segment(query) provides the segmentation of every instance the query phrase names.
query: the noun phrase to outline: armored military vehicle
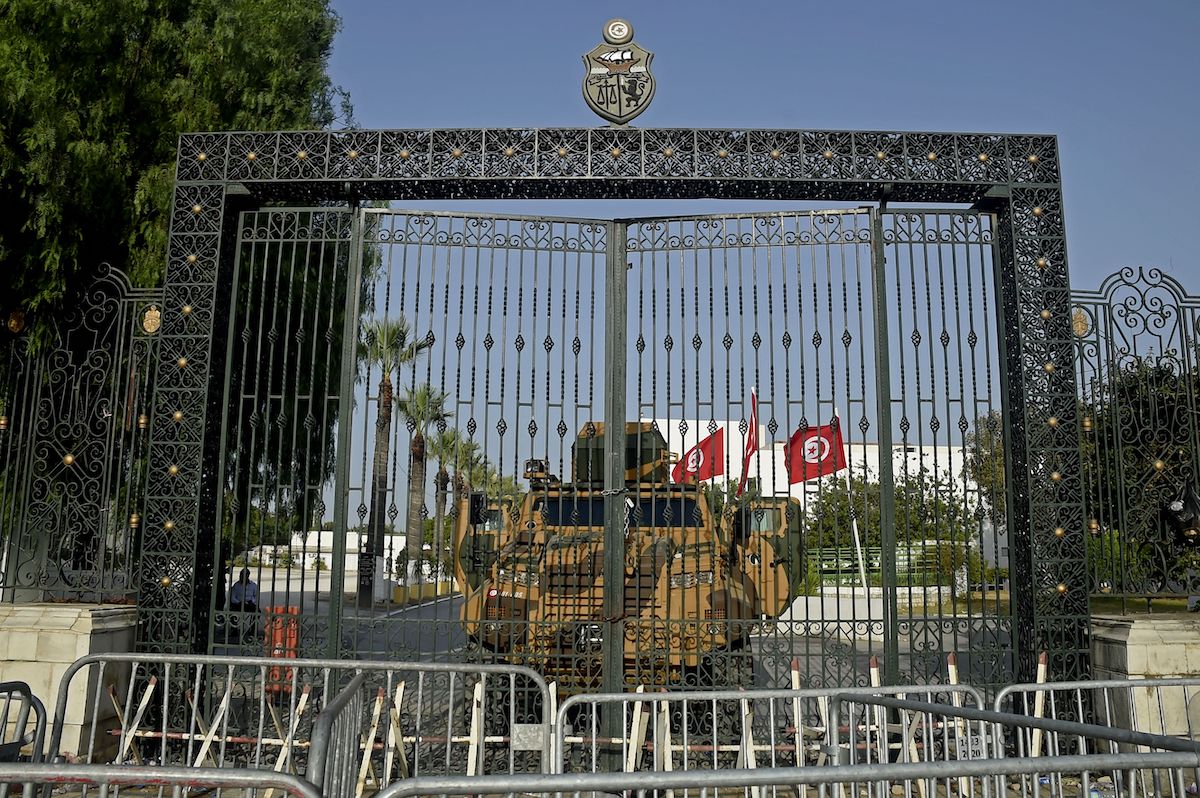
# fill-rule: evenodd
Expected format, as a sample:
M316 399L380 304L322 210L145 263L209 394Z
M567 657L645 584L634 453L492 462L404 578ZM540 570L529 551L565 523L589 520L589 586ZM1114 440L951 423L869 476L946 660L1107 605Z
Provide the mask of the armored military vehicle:
M625 539L624 576L621 591L626 685L663 685L727 683L732 679L719 665L744 647L761 622L779 614L790 600L789 585L802 574L799 506L793 499L756 499L714 516L707 487L670 482L670 467L677 459L652 423L627 423L625 491L620 495ZM572 480L563 483L541 460L528 460L524 476L530 488L510 514L478 494L461 498L455 537L465 601L461 616L468 636L499 659L533 667L566 692L599 689L605 635L617 626L605 617L604 549L603 424L592 422L584 426L573 447ZM491 549L494 540L495 554L475 577L466 572L471 558L463 553Z

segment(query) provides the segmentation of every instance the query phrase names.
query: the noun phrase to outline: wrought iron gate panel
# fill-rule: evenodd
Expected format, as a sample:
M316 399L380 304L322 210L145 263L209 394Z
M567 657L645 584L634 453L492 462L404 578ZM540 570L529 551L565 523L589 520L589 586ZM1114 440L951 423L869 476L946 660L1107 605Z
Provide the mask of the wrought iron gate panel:
M979 429L1000 414L993 216L975 212L792 212L609 222L446 213L290 209L243 212L229 302L221 469L219 573L210 638L213 652L258 652L264 631L234 594L238 571L248 567L262 606L289 606L301 652L363 657L499 660L534 666L569 689L645 685L867 685L872 654L884 659L884 678L937 681L952 650L977 679L998 683L1009 671L1002 486L978 476L999 452ZM809 482L789 481L788 438L819 425L836 425L848 468ZM679 455L713 435L722 438L716 481L684 484L664 451ZM749 516L733 514L753 389L758 393L758 446L750 460ZM654 466L635 478L611 469L622 450ZM609 450L618 416L630 439Z
M209 639L209 653L262 655L265 630L263 610L283 607L282 633L295 632L292 641L282 640L302 656L326 656L337 633L341 592L335 561L344 549L335 519L338 492L338 453L348 434L348 399L342 393L346 316L353 311L357 281L352 233L354 214L347 209L275 209L242 212L228 306L221 319L228 327L221 423L217 543L212 547L215 578ZM258 590L257 601L237 584L244 569Z
M1200 489L1200 297L1189 295L1176 280L1154 268L1126 268L1106 279L1098 291L1074 291L1072 324L1076 339L1076 360L1089 563L1089 589L1110 610L1106 599L1119 599L1119 610L1129 609L1131 600L1194 595L1200 590L1196 535L1172 527L1164 511L1183 496L1184 488Z
M99 279L82 294L79 303L54 331L56 338L37 347L28 337L13 339L0 384L0 601L63 600L128 603L136 595L146 469L149 392L153 377L162 300L159 290L133 289L122 272L103 266Z
M1007 410L1000 378L1003 333L998 305L994 215L986 213L912 210L882 213L883 252L886 264L881 303L886 309L888 358L880 382L891 382L892 468L880 478L885 531L893 518L896 559L883 568L895 578L895 645L889 653L888 671L901 683L937 681L945 675L947 654L956 653L963 678L980 685L1001 684L1014 678L1008 578L1010 545L1006 523L1005 456L1000 435Z
M554 479L571 482L576 438L601 434L605 415L605 324L608 222L586 220L367 210L363 215L364 289L356 336L360 343L348 483L350 550L346 565L348 585L357 584L356 596L343 610L343 656L437 659L495 659L570 672L587 683L598 677L600 650L550 641L567 625L553 603L556 575L532 565L539 586L520 568L492 572L500 548L524 545L529 518L521 519L522 502L531 492L540 500L555 493ZM581 584L596 584L602 577L601 557L579 561L569 576ZM473 497L482 516L461 546L453 545ZM540 460L543 477L526 476L526 461ZM545 601L523 605L529 589L540 589ZM596 608L589 605L568 610L585 618ZM395 342L390 357L380 351L389 338ZM421 535L406 539L406 530L418 528Z
M739 533L723 508L735 506L751 412L751 391L757 388L759 450L751 456L749 493L754 533L776 526L804 526L813 509L804 492L792 503L782 445L797 428L831 423L840 410L842 432L853 453L874 425L875 407L866 407L875 329L872 313L872 213L861 211L784 213L639 221L630 227L631 284L629 309L630 387L639 417L653 420L672 450L682 455L705 440L707 460L716 454L717 481L684 491L691 501L705 504L717 524L678 521L681 543L667 571L669 610L658 624L626 621L628 639L639 629L637 667L626 673L630 684L664 681L645 660L648 651L659 650L670 683L694 686L734 684L789 687L791 660L800 660L799 678L806 685L867 684L866 656L884 651L882 615L843 595L824 596L814 583L802 587L816 595L811 614L807 598L793 601L795 576L809 574L804 553L833 544L834 527L848 529L850 504L837 505L827 527L805 534L803 543L775 535ZM781 595L786 572L788 593Z
M627 685L670 681L695 685L709 681L773 686L869 683L871 655L884 659L885 678L932 682L944 677L946 653L958 652L969 669L988 684L1012 675L1007 648L1008 593L988 584L1006 567L1001 494L984 497L964 468L977 419L1000 411L998 316L992 215L973 212L875 213L859 210L631 221L630 229L629 372L631 408L661 431L676 454L721 437L717 482L689 493L713 509L731 506L740 476L751 390L758 387L759 448L748 467L753 524L760 533L772 503L787 500L801 539L796 549L781 550L779 539L732 540L732 524L717 534L722 565L707 559L705 525L678 522L682 545L668 571L704 572L709 585L688 583L657 620L626 617L626 645L639 653L626 670ZM789 486L787 440L800 429L836 424L845 443L848 470ZM769 550L788 574L787 600L735 619L731 595L743 589L760 595L780 574L764 558ZM640 573L630 552L626 574Z

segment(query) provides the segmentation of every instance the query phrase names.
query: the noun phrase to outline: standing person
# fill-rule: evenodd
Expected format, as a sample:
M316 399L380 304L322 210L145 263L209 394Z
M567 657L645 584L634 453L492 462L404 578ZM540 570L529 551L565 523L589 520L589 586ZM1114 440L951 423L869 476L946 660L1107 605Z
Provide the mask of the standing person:
M238 581L231 588L229 597L231 610L245 612L257 612L258 592L258 586L250 577L250 572L249 568L243 568L240 572Z
M244 613L257 613L258 593L258 586L250 577L250 572L249 568L243 568L240 572L238 581L233 584L229 594L229 610ZM245 618L245 623L240 623L242 638L254 634L253 616Z

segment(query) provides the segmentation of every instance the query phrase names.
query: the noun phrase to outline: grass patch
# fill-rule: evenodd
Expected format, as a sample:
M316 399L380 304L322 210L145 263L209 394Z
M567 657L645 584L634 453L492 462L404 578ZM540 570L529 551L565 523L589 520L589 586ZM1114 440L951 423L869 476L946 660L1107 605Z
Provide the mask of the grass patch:
M1105 596L1093 596L1090 600L1090 610L1092 614L1118 614L1172 613L1185 612L1189 609L1187 597L1157 598L1149 600L1137 598L1125 598Z

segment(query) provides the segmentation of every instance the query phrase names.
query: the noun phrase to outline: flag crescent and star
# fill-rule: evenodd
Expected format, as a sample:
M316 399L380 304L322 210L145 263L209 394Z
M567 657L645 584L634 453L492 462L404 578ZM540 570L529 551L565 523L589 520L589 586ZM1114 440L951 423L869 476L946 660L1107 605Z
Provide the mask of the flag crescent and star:
M848 465L839 419L836 414L830 424L799 427L790 437L784 447L784 462L789 484L797 484L838 472ZM693 483L705 481L725 474L725 428L719 428L686 451L672 470L671 477L675 483ZM742 469L737 491L738 496L744 492L748 480L750 463L759 450L758 429L758 405L756 391L752 391L750 419L745 433Z

